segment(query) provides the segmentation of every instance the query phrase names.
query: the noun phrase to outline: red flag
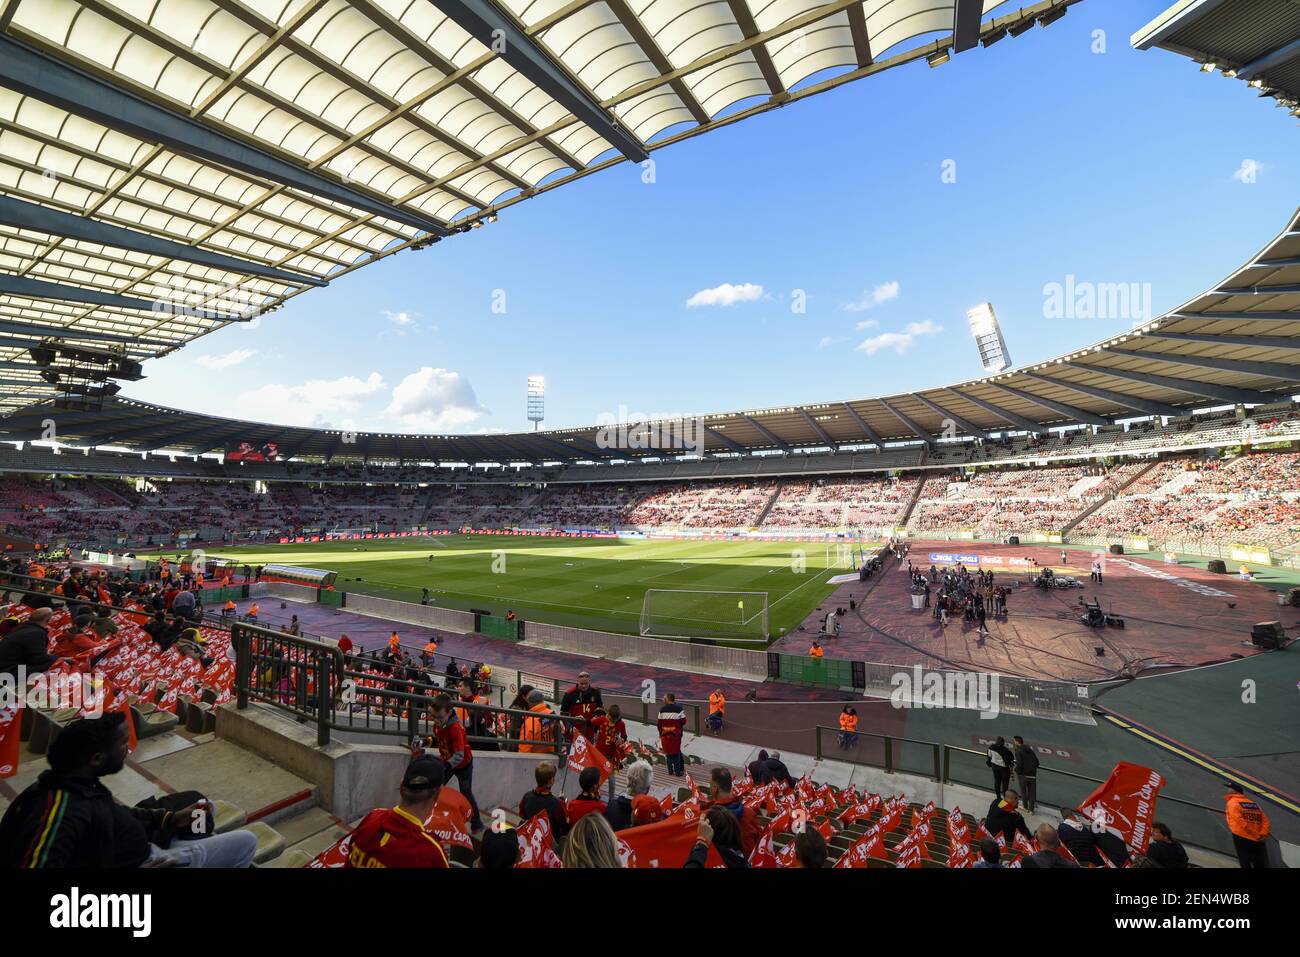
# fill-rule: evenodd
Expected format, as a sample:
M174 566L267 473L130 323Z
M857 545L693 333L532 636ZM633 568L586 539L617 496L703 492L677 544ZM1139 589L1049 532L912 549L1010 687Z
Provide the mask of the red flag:
M685 777L687 785L694 799L699 800L700 798L700 791L689 772L685 772Z
M776 854L776 858L778 866L784 868L791 868L797 866L797 859L794 841L790 841L783 846Z
M430 832L443 844L459 846L473 850L473 844L468 828L468 820L471 810L468 800L457 791L448 787L441 787L434 808L424 826Z
M750 855L748 862L751 868L775 868L779 866L774 848L773 832L770 826L759 839Z
M1017 831L1013 843L1013 848L1020 851L1025 854L1031 855L1037 852L1037 848L1021 833Z
M613 763L590 744L585 736L580 733L575 735L567 759L568 768L576 773L580 773L587 767L596 767L600 772L600 783L604 783L613 770Z
M17 773L21 746L20 738L21 720L21 711L15 704L0 708L0 779L11 777Z
M621 830L616 835L619 845L619 854L626 867L647 868L681 868L686 861L698 835L699 809L688 802L663 821ZM710 844L706 858L706 867L723 867L723 863L715 848Z
M901 851L896 860L894 865L898 868L917 868L921 866L922 853L918 843L913 843L911 846Z
M552 826L547 811L541 811L518 829L517 834L520 846L520 854L515 868L559 868L563 866L559 858L554 851L554 840Z
M844 852L833 867L840 868L863 868L867 866L867 861L871 858L887 860L887 855L882 841L877 833L869 832L858 839Z
M349 833L316 856L306 867L311 868L343 868L346 864L349 856L352 835Z
M1146 852L1158 794L1166 781L1161 775L1151 769L1121 761L1115 766L1107 780L1080 803L1079 808L1093 823L1094 828L1102 829L1120 837L1127 846L1139 852Z

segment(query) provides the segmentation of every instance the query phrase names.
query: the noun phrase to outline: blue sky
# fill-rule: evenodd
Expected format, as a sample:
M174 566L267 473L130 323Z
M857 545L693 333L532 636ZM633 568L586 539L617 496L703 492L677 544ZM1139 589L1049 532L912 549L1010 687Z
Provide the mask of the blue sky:
M1174 307L1231 273L1278 232L1295 206L1296 120L1238 81L1202 74L1190 60L1162 51L1132 51L1128 37L1166 6L1169 0L1087 0L1055 25L956 56L937 70L913 63L656 152L655 183L643 183L640 168L626 163L511 208L494 224L418 252L405 252L304 295L251 328L229 327L146 367L147 380L127 387L128 396L190 410L283 423L388 431L468 432L525 430L525 380L530 373L547 376L547 428L586 425L625 409L631 413L680 414L770 407L886 394L965 380L981 374L964 310L992 301L1017 364L1047 359L1130 327L1131 319L1045 318L1044 285L1067 281L1150 284L1153 315ZM1093 53L1096 30L1105 31L1106 53ZM805 312L790 308L799 289L807 296Z

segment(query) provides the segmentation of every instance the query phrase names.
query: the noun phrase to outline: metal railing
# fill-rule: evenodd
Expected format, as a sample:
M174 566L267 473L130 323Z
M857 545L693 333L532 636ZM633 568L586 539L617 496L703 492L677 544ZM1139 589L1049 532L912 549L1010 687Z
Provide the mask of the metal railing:
M417 738L428 740L436 733L431 711L435 701L444 696L464 715L468 739L473 746L564 755L571 733L569 729L582 720L563 715L461 701L428 682L358 667L368 659L344 655L334 644L286 634L244 622L234 622L230 629L236 658L235 699L237 709L246 710L250 701L259 701L316 724L318 744L329 745L334 730L397 737L408 743ZM524 737L529 728L540 729L540 736Z
M888 773L904 773L927 777L944 785L957 785L987 791L992 802L992 773L985 763L986 752L941 743L861 731L852 732L853 741L850 747L844 747L843 732L838 728L818 725L814 730L815 739L814 752L818 760L831 759L878 768ZM1230 834L1225 827L1225 810L1169 794L1166 789L1158 797L1159 819L1169 825L1180 841L1232 856L1234 852ZM1036 803L1062 811L1074 810L1087 794L1104 782L1100 779L1040 764L1037 775ZM827 734L833 743L829 749L825 746ZM1013 775L1011 787L1018 787ZM978 817L980 809L972 809Z

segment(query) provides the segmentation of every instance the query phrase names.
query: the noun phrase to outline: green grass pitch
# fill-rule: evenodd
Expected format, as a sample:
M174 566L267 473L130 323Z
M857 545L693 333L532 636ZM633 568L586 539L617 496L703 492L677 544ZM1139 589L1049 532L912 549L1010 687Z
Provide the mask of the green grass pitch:
M646 589L671 589L764 592L768 595L770 635L778 638L782 628L792 630L835 589L827 579L849 569L835 565L835 547L821 543L579 539L537 539L514 536L472 536L452 535L415 539L350 541L209 548L206 554L256 565L271 562L321 568L337 572L340 590L418 602L423 587L431 591L430 603L458 609L476 608L503 615L509 609L524 619L637 634Z

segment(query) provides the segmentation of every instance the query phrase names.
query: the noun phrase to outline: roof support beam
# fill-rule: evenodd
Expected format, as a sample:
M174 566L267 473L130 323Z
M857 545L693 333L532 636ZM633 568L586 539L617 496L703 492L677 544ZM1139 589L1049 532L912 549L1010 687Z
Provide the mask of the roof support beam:
M941 416L945 421L949 421L965 429L967 433L987 440L992 437L988 432L979 428L968 420L943 408L936 403L919 394L912 394L914 398L932 411Z
M740 415L743 419L761 433L766 438L780 449L787 453L791 452L790 446L784 441L752 417L748 415Z
M150 143L160 143L179 154L193 157L330 200L437 235L446 235L446 230L436 221L404 210L233 139L197 121L143 99L31 49L9 37L0 37L0 85L104 126Z
M1153 385L1207 398L1234 403L1265 404L1276 401L1278 396L1254 390L1232 387L1177 377L1170 377L1105 367L1100 367L1068 362L1065 365L1095 374L1099 373L1149 385Z
M553 439L541 433L533 433L528 436L528 440L535 441L550 446L550 447L563 449L567 454L567 458L571 460L582 457L577 448L570 444L559 440Z
M49 235L84 241L216 268L236 273L248 274L287 283L323 287L329 285L327 280L292 272L143 233L6 196L0 196L0 224L44 233Z
M1107 389L1085 384L1053 378L1029 372L1023 372L1027 377L1047 384L1064 388L1126 408L1149 415L1177 416L1183 414L1180 410L1168 404L1140 398ZM1094 373L1108 373L1112 370L1095 367L1075 366L1070 363L1065 363L1074 367L1084 369Z
M1300 293L1300 284L1285 284L1274 286L1260 286L1226 287L1215 289L1212 294L1219 295L1246 296L1264 296Z
M959 53L977 46L980 38L981 19L984 5L983 0L957 0L954 13L954 52Z
M8 294L38 300L53 300L144 312L155 316L160 314L181 315L216 321L231 322L245 321L247 317L207 311L165 302L159 300L151 301L102 292L97 290L0 273L0 293ZM74 330L68 329L64 334L77 335Z
M731 439L715 428L706 425L704 428L706 432L712 435L725 445L734 451L744 454L748 453L748 449Z
M1201 368L1277 378L1293 381L1300 381L1300 365L1281 363L1187 355L1138 351L1127 351L1116 349L1106 349L1109 354ZM1300 339L1296 344L1300 348Z
M647 159L649 154L637 138L626 130L557 63L518 26L512 17L500 10L489 0L437 0L435 8L490 50L496 51L505 62L562 106L628 159L640 163Z
M846 9L858 69L869 67L873 62L869 34L866 26L864 10L862 4L857 4Z
M1096 425L1107 425L1112 424L1110 420L1090 411L1013 387L987 381L989 387L1040 406L1077 422Z
M837 449L837 444L817 421L805 410L801 408L799 413L807 423L829 447L833 450Z
M867 437L880 448L884 448L884 441L880 434L863 419L863 417L846 402L841 403L850 416Z
M878 398L878 402L901 422L923 440L927 447L934 447L934 437L906 415L891 405L883 398Z
M672 64L663 53L640 18L633 13L627 0L609 0L609 7L646 57L661 74L670 73L673 69ZM682 78L670 83L672 89L699 124L707 124L711 118Z
M751 52L771 92L773 97L780 97L786 92L784 84L765 45L760 43L754 46ZM748 40L758 36L760 32L748 6L747 0L727 0L730 11L735 19L744 37Z
M28 336L39 339L46 338L59 338L77 341L95 341L134 346L150 346L169 349L176 347L179 343L157 340L145 340L130 336L118 335L104 332L66 327L0 320L0 331L11 335ZM0 273L0 292L4 292L3 285L4 275ZM38 343L22 343L21 347L28 348Z
M1143 333L1144 337L1174 341L1234 345L1262 348L1300 349L1300 337L1268 336L1222 335L1165 332L1158 330Z
M1300 39L1296 39L1242 67L1238 68L1237 77L1243 80L1249 80L1268 70L1288 63L1295 58L1300 55Z
M1172 314L1167 318L1176 319L1188 319L1246 321L1289 321L1300 322L1300 311L1294 312L1235 312L1199 313L1181 312Z
M1049 432L1046 426L967 393L960 393L950 389L945 389L944 391L967 401L1019 428L1036 434L1045 435Z

